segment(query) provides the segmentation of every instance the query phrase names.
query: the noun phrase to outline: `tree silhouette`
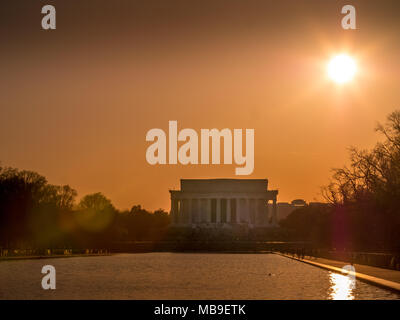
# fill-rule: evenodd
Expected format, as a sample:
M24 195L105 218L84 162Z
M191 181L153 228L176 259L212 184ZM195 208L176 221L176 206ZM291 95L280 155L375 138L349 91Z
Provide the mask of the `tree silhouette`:
M48 184L46 178L35 172L6 167L0 167L0 242L8 246L12 243L18 242L22 247L22 242L30 242L35 235L40 233L45 234L53 234L57 229L49 227L48 233L44 232L43 226L48 224L49 219L54 220L58 213L72 208L76 195L76 191L68 186L56 186Z
M328 186L322 188L322 193L330 205L319 209L320 213L310 206L296 210L283 221L282 225L291 229L296 236L304 240L312 239L317 243L326 245L329 241L329 246L336 248L367 250L378 250L389 249L395 251L400 251L400 118L400 109L389 114L386 124L378 124L376 131L385 137L382 142L378 142L372 150L360 150L354 147L350 147L350 165L334 169L332 179ZM329 234L329 240L324 236ZM323 230L316 233L316 229Z

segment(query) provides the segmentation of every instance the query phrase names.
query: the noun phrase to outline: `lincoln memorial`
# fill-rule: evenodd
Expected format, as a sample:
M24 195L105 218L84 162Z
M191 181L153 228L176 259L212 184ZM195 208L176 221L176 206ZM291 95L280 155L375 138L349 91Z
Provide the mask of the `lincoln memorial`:
M242 225L250 228L261 227L273 227L277 226L277 213L276 206L278 190L268 190L268 179L181 179L181 190L170 190L171 200L171 216L172 226L179 227L226 227L228 228L237 225ZM267 209L269 201L272 201L272 210Z

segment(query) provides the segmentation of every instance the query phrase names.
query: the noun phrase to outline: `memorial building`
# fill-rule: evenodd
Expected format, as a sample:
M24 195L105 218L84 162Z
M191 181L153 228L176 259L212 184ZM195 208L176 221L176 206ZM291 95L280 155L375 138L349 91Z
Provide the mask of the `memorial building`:
M171 200L171 222L173 227L210 228L228 228L240 225L250 228L267 227L277 227L277 211L276 207L278 190L268 190L268 179L181 179L181 190L170 190ZM271 200L272 204L272 210L270 210L268 204Z

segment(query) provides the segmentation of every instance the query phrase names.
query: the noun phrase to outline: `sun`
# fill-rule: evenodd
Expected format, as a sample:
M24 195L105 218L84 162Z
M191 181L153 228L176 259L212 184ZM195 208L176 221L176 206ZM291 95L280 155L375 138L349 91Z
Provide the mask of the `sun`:
M343 84L351 81L354 77L357 71L357 66L355 60L351 57L345 54L339 54L332 58L328 64L327 68L328 76L335 82L339 84Z

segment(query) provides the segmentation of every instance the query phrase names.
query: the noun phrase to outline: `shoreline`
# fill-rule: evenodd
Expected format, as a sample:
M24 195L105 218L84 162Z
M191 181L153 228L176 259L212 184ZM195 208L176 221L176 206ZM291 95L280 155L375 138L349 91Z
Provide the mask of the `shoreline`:
M269 251L144 251L142 252L116 252L96 254L80 254L58 255L54 255L32 256L14 256L6 257L8 256L0 257L0 261L27 260L49 259L56 258L63 258L84 257L107 256L122 254L134 254L157 253L172 253L195 254L272 254L275 252Z
M315 260L304 259L300 259L293 256L288 255L277 252L273 253L291 259L337 273L344 274L344 275L349 274L353 275L359 280L373 285L382 288L398 293L400 293L400 271L386 269L364 265L354 264L355 270L360 270L363 272L355 271L357 272L345 271L341 267L350 264L345 262L341 261L330 260L321 258L312 258Z
M59 255L53 255L33 256L14 256L6 257L8 256L0 257L0 264L2 261L6 261L27 260L36 260L43 259L64 258L85 257L110 256L114 254L112 253L103 253L99 254L79 254Z

